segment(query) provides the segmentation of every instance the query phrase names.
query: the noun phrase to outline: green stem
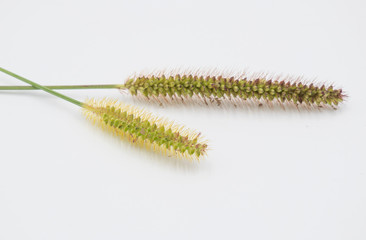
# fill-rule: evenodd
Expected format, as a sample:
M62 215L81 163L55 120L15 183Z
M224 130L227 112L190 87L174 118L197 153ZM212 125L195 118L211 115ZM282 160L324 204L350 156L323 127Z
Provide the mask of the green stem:
M124 85L112 84L107 84L103 85L59 85L43 86L50 89L66 90L67 89L71 90L78 89L124 89ZM0 86L0 90L38 90L40 89L32 86Z
M53 95L63 99L81 107L85 107L85 104L74 99L59 93L52 90L51 89L40 85L27 79L9 71L0 67L0 71L11 76L20 80L24 82L29 84L35 88L37 88L49 93Z

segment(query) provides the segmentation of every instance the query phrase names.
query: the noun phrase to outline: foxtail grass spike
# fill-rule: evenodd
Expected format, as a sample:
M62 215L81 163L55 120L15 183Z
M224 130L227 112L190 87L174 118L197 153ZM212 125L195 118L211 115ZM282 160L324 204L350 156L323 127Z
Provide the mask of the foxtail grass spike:
M5 73L31 85L35 88L38 88L83 108L83 112L88 118L106 130L120 137L128 140L138 146L142 147L171 156L175 156L180 158L193 159L198 160L206 155L207 147L206 142L202 140L201 134L177 125L172 122L167 121L161 118L155 117L150 113L124 104L114 100L102 99L104 100L88 100L84 103L54 91L44 86L38 84L0 67L0 71Z
M105 99L103 100L96 100L92 99L85 102L90 107L84 108L85 115L94 122L97 122L99 126L116 135L125 138L138 145L168 155L172 155L183 158L192 159L198 159L206 154L207 144L202 139L200 133L196 133L181 126L176 125L172 122L159 118L155 117L149 112L112 100Z
M215 100L228 99L233 101L237 99L246 101L255 100L263 101L264 103L277 101L281 103L303 104L309 106L336 106L342 102L345 96L341 89L334 89L333 86L316 86L314 83L306 84L300 81L268 80L264 77L254 78L240 78L216 76L208 75L209 76L199 75L181 75L177 74L168 76L163 75L155 76L144 76L128 79L124 86L133 96L142 95L148 98L179 99L188 99L197 96L203 99Z
M335 107L344 101L346 96L341 88L337 89L330 85L328 86L311 83L309 84L299 80L286 78L262 76L254 76L245 75L237 77L208 74L159 74L155 75L148 75L128 78L125 84L91 85L50 86L49 88L60 89L89 89L114 88L122 90L128 90L132 96L144 96L149 100L164 100L188 100L197 97L206 102L206 100L219 103L225 99L234 102L237 100L244 101L259 101L262 103L267 103L278 102L282 104L288 103L296 105L313 106L328 106ZM0 86L0 90L29 90L35 88L26 86Z

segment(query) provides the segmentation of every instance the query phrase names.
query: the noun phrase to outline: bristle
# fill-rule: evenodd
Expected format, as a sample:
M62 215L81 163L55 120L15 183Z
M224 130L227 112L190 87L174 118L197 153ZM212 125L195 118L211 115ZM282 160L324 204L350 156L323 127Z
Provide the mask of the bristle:
M264 104L271 105L272 102L278 102L283 105L289 103L297 106L302 105L306 107L322 107L329 106L334 108L344 101L346 95L342 93L342 89L334 89L332 85L328 86L322 85L308 84L300 78L280 77L265 75L239 75L241 77L216 75L174 74L169 75L161 73L157 75L149 75L129 78L124 85L132 95L142 95L151 100L156 100L160 103L167 100L182 101L198 98L202 100L206 104L209 102L216 102L220 104L222 100L228 100L234 104L238 101L256 101L260 107Z
M206 154L207 146L206 142L202 140L201 136L193 131L177 125L170 121L160 118L154 116L150 113L122 103L109 99L97 100L91 99L84 102L88 105L84 109L84 113L91 121L96 122L104 129L120 137L128 140L137 146L159 152L169 156L175 156L179 158L194 159L198 160Z

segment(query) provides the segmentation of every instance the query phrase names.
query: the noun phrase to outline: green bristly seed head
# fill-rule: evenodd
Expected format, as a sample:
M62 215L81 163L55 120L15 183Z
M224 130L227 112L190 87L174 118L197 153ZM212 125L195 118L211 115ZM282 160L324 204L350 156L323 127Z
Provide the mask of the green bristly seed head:
M135 144L177 156L192 159L198 159L206 153L207 145L200 140L200 134L191 133L187 130L182 130L183 128L157 118L151 117L151 114L123 104L108 100L97 101L95 100L88 100L87 103L89 107L85 108L85 112L89 118L96 120L109 131L111 131L122 137L126 137Z
M277 100L282 103L289 102L296 104L315 105L319 106L323 105L336 106L343 101L345 96L342 92L342 89L335 89L331 86L327 87L323 86L316 86L312 84L307 85L300 82L282 81L273 81L262 78L258 78L254 80L228 78L219 76L213 76L181 75L180 74L168 76L154 76L131 78L127 80L124 86L133 95L141 94L147 97L163 97L172 99L176 97L191 97L195 95L205 98L211 98L213 99L225 97L236 97L245 100L254 99L272 101Z

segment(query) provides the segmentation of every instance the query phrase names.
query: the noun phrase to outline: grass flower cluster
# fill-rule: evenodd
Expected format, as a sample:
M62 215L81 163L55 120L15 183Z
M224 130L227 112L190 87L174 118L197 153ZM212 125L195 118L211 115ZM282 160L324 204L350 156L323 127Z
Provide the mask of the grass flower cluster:
M250 80L246 78L241 78L237 79L232 77L194 75L183 75L178 74L167 76L163 75L157 76L144 76L128 79L124 85L132 95L136 95L140 94L148 98L154 97L171 98L169 99L182 98L190 98L194 96L198 96L204 99L218 100L222 98L235 98L243 100L249 100L278 101L281 103L287 103L322 106L325 105L332 106L336 106L343 101L345 96L342 92L342 89L334 89L333 86L317 86L313 84L305 84L300 81L270 80L263 78L258 78Z
M91 99L85 102L81 102L57 92L51 89L101 89L112 88L129 91L134 96L143 96L149 100L163 99L168 100L178 99L183 101L187 99L199 98L205 101L216 102L220 105L222 100L228 100L234 102L238 99L244 101L258 101L268 103L277 102L281 104L289 103L296 106L300 105L318 107L329 106L334 108L344 101L346 96L341 89L336 89L332 86L318 85L312 83L308 84L302 81L285 78L261 76L251 76L245 75L238 77L226 77L222 75L208 74L172 74L166 75L162 74L141 76L128 78L125 84L50 86L43 86L0 67L0 71L31 85L29 86L0 86L0 90L26 90L39 89L61 98L82 108L85 115L104 129L141 147L175 157L198 160L207 154L208 144L202 139L201 134L177 125L172 122L154 116L146 111L119 102L114 100L106 99L99 100Z
M94 122L97 122L99 126L116 135L128 140L137 145L152 150L160 152L166 155L179 157L189 159L198 159L206 154L207 145L202 139L200 135L191 130L186 129L171 122L154 116L150 113L132 106L126 105L117 101L107 99L99 100L90 99L85 102L84 112L86 116Z
M216 103L220 106L223 101L233 102L236 107L236 103L243 102L252 102L271 106L275 103L297 106L314 107L330 107L335 108L345 100L346 96L341 88L335 88L331 85L313 83L297 78L274 76L273 77L261 74L244 74L235 76L223 73L224 74L202 73L191 73L185 74L171 73L134 76L127 79L124 84L82 85L67 85L47 86L48 88L53 89L118 89L122 91L126 90L133 96L143 96L144 100L161 103L164 102L169 104L171 100L177 100L177 102L194 102L197 100L201 100L208 105L208 103ZM32 86L0 86L0 90L27 90L38 89Z

